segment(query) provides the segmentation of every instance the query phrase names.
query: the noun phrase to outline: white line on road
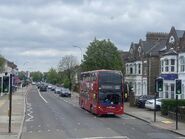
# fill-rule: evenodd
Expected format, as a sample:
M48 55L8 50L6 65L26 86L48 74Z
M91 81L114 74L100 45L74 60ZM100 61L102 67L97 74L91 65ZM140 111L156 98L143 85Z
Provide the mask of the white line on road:
M40 97L44 100L45 103L48 103L45 98L41 95L40 91L37 89Z
M80 139L130 139L126 136L114 136L110 137L93 137L79 138Z

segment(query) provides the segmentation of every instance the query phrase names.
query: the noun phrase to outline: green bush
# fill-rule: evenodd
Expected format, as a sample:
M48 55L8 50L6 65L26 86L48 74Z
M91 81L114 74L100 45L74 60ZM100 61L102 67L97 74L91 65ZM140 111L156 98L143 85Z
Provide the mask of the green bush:
M161 113L163 115L168 115L168 111L170 111L175 112L176 110L176 104L177 104L175 99L164 99L163 101L162 99ZM178 100L178 106L185 106L185 99L180 99L182 100Z

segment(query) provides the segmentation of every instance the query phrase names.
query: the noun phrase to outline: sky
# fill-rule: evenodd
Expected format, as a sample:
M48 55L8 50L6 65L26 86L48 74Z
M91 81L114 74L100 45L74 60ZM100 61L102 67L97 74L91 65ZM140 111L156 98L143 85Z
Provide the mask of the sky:
M137 42L141 39L145 39L146 32L169 32L173 25L176 29L185 30L185 20L184 16L185 10L184 6L185 2L184 0L180 0L176 1L172 0L0 0L0 54L17 65L19 70L40 71L44 72L49 70L51 67L56 68L59 62L65 55L74 55L80 63L81 55L85 54L88 44L93 41L95 37L98 39L110 39L116 46L119 50L128 51L130 46L131 42Z

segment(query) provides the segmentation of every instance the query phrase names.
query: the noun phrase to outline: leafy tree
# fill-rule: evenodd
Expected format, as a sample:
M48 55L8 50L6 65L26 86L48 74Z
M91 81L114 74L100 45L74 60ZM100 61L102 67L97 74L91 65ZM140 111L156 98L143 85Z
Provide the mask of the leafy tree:
M47 75L48 73L47 72L43 72L43 80L46 81L47 81Z
M91 70L105 69L118 70L122 70L122 60L119 52L117 48L109 39L107 40L98 40L94 39L94 41L90 43L90 44L87 49L86 53L84 56L84 60L82 64L82 68L84 71Z
M5 61L4 57L0 55L0 72L3 72L4 71L4 67Z
M42 72L38 71L34 72L31 72L31 74L32 80L38 82L38 81L42 81L43 76Z
M73 70L78 63L77 62L77 58L71 55L66 55L66 57L65 55L59 63L58 69L60 73L61 72L64 73L64 83L66 87L68 86L71 91L72 84L72 80L74 77L74 70Z
M59 79L58 74L56 70L57 69L52 68L48 71L47 76L47 82L51 83L52 84L57 84Z

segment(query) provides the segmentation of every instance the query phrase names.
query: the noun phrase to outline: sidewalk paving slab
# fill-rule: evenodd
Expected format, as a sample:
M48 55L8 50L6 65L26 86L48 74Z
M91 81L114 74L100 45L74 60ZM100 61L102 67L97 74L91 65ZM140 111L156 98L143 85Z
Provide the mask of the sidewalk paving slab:
M22 122L24 117L23 118L24 112L24 103L25 95L27 91L27 88L22 88L24 89L19 89L14 93L12 95L12 110L11 133L8 133L8 127L9 119L8 115L9 103L9 95L5 95L1 97L0 98L1 103L3 100L3 104L1 105L0 106L0 139L17 139L19 134Z
M135 107L131 107L130 108L129 103L125 103L125 114L129 115L144 121L151 124L153 126L160 128L165 129L170 131L181 135L185 137L185 123L181 122L178 122L178 130L176 130L176 121L175 121L172 119L170 119L166 117L161 116L160 112L159 110L156 114L156 122L154 122L154 112L149 110Z

